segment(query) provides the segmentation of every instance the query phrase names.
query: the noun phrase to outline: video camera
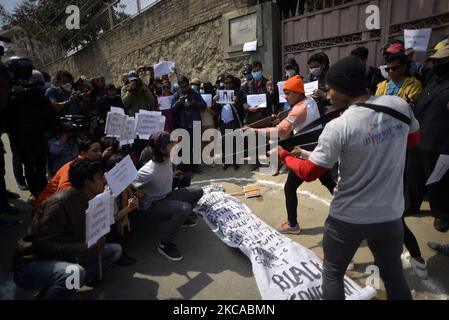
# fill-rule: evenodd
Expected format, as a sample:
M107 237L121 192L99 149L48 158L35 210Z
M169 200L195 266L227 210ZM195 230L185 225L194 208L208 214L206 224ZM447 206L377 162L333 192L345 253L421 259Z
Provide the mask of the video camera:
M33 85L31 84L30 79L32 75L33 67L32 62L26 58L12 57L4 63L6 64L12 75L12 82L13 86L19 86L23 88L29 88Z
M81 115L64 115L59 118L59 127L62 132L67 133L77 133L84 130L88 129L88 122L86 117Z

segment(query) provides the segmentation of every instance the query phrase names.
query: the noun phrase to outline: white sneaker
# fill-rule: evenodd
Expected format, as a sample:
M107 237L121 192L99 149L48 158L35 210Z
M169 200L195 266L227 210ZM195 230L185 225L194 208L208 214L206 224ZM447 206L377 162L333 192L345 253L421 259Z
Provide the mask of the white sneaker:
M427 279L428 275L427 266L426 262L422 263L421 263L410 256L409 260L412 268L416 276L421 279Z
M354 271L355 267L354 263L355 262L351 261L348 266L347 269L347 271Z

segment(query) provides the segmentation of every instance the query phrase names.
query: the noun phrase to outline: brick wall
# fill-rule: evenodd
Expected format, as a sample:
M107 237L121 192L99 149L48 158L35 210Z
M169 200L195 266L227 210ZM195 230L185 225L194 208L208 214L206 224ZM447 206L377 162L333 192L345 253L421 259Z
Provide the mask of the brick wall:
M61 69L67 70L73 73L75 77L81 74L88 76L104 75L108 82L118 83L121 74L144 64L151 65L162 59L175 61L179 73L205 80L214 81L218 73L226 71L237 75L242 65L249 61L249 56L225 60L222 50L222 15L228 12L255 5L257 1L251 0L224 0L220 1L190 0L163 0L135 17L124 22L84 49L69 57L46 66L42 69L52 74Z

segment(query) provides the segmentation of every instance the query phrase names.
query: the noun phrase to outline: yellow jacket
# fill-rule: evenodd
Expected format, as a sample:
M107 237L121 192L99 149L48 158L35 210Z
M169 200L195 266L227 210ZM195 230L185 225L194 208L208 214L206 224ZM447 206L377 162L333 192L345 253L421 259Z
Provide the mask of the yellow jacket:
M398 96L405 100L411 100L416 102L419 99L423 89L422 85L420 81L414 77L407 77L405 80L398 93ZM382 81L377 87L376 96L386 95L387 88L389 80Z

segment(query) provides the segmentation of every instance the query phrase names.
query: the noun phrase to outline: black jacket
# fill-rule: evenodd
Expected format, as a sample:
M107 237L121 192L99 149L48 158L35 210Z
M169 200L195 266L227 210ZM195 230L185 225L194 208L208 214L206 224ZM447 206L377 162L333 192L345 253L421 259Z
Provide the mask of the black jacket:
M448 107L449 101L449 74L445 79L439 78L437 75L432 77L424 89L415 109L415 116L420 124L420 129L421 141L419 147L425 150L441 154L449 154L449 111Z
M33 88L23 92L13 95L2 117L5 116L6 126L6 131L14 136L30 136L42 134L45 132L55 132L56 130L57 121L56 114L49 101L41 91Z

